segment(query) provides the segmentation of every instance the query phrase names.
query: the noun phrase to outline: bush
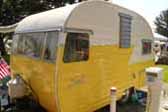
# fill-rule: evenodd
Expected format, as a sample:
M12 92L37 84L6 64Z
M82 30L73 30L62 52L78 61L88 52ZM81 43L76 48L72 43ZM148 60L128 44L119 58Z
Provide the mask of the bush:
M10 63L10 55L6 54L7 55L2 56L9 65Z

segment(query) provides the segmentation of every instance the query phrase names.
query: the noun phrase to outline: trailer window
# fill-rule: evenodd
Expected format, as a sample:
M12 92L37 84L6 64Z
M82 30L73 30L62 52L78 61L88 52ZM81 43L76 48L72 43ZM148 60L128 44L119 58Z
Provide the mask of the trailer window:
M120 18L120 35L119 33L120 39L119 44L120 48L129 48L131 43L131 29L132 17L126 14L121 13L119 14Z
M152 41L150 40L142 40L142 54L150 54L151 53L152 45Z
M47 33L46 43L45 46L44 59L47 60L51 61L55 61L56 57L56 50L58 42L58 32L51 32Z
M19 34L18 36L17 34L15 37L14 35L13 44L13 52L16 53L23 54L24 50L23 46L24 48L24 38L20 38Z
M44 41L45 34L43 33L37 33L35 34L28 34L24 35L25 40L24 53L26 55L32 57L39 58L41 54L42 50L42 46L44 42Z
M42 49L42 45L43 47L44 41L45 33L29 33L25 34L19 34L19 37L16 38L18 38L18 42L16 48L17 46L17 51L15 47L15 51L13 51L18 53L16 54L22 54L30 57L39 58L41 57Z
M12 52L13 54L17 53L18 45L19 37L20 36L15 34L12 41Z
M63 57L64 62L71 62L84 61L88 60L89 54L89 35L86 33L68 33L67 35L65 47L64 54L64 59Z

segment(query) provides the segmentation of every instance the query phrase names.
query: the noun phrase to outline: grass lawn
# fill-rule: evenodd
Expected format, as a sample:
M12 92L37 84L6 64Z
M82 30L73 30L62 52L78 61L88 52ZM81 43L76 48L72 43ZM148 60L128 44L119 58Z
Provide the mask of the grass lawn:
M163 78L164 82L168 83L168 65L159 65L159 67L163 68L163 74L164 74Z

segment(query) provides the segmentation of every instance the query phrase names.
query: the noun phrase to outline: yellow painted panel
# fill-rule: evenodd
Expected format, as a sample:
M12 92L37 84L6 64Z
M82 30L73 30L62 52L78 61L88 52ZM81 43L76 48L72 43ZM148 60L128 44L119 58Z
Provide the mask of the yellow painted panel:
M58 79L55 78L56 70L55 72L56 65L42 61L24 57L24 56L13 55L11 58L11 62L12 70L14 70L14 73L18 73L22 74L23 78L30 84L35 92L38 96L39 100L43 107L44 107L50 112L56 112L57 108L56 107L56 102L59 102L59 107L61 110L61 112L91 112L103 106L108 104L110 102L109 91L112 86L118 87L118 92L117 96L120 98L124 90L134 86L138 88L144 85L144 71L145 67L152 66L154 62L150 61L129 65L128 63L130 59L132 52L132 48L124 48L122 49L117 46L92 46L90 49L89 61L85 61L69 63L63 63L63 48L62 47L58 49L58 53L59 59L57 63L58 67L57 76L58 74ZM57 94L55 89L57 85L58 89L58 99L55 98Z
M140 87L144 86L145 82L145 68L153 66L155 66L154 63L154 62L151 58L151 60L139 63L133 64L129 66L129 72L130 72L132 76L133 84L136 88L142 88Z
M87 61L76 62L70 63L64 63L63 60L59 60L59 68L58 72L59 76L58 88L59 86L58 92L60 104L62 112L90 112L95 110L109 103L110 99L109 95L109 91L112 86L114 86L118 88L118 98L120 98L124 90L129 88L133 86L139 87L143 85L144 79L144 74L143 77L136 77L134 78L132 74L135 72L136 73L141 72L145 67L150 66L154 63L152 61L130 65L128 63L132 52L132 48L124 49L118 48L118 46L93 46L95 47L91 47L90 51L89 60ZM61 53L60 57L63 57L63 48L60 48Z
M22 77L30 84L33 89L35 93L38 97L38 99L41 105L46 108L49 112L56 112L56 101L55 103L56 98L55 93L55 87L56 83L55 82L55 64L48 63L44 63L44 62L37 59L28 58L23 56L22 56L15 55L11 56L11 66L14 73L18 73L22 75Z

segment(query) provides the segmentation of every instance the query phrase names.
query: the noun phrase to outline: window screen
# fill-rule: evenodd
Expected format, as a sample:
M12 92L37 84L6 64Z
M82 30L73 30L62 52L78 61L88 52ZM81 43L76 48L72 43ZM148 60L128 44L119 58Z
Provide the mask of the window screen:
M13 36L12 47L12 52L14 55L17 51L19 38L19 35L14 34L16 35Z
M57 51L56 47L57 49L58 39L58 32L49 32L48 34L47 32L46 44L45 44L44 59L46 60L55 61L56 57L56 49Z
M33 57L40 57L40 55L42 51L42 46L44 42L44 39L45 35L43 34L28 34L24 36L25 40L25 44L24 51L25 55Z
M42 51L42 47L44 43L44 41L45 33L29 33L25 34L19 34L19 37L17 37L18 39L17 51L14 52L18 52L16 53L21 54L31 57L40 58L41 56Z
M67 35L65 47L64 54L64 62L69 62L84 61L88 60L89 54L89 35L86 33L68 33Z
M126 14L121 13L119 14L120 18L120 43L119 43L121 48L129 48L131 43L131 25L132 17Z
M150 40L142 40L142 54L150 54L151 53L152 45L152 41Z
M19 35L18 40L17 51L16 52L20 54L24 54L24 49L25 39L20 36L22 35Z

